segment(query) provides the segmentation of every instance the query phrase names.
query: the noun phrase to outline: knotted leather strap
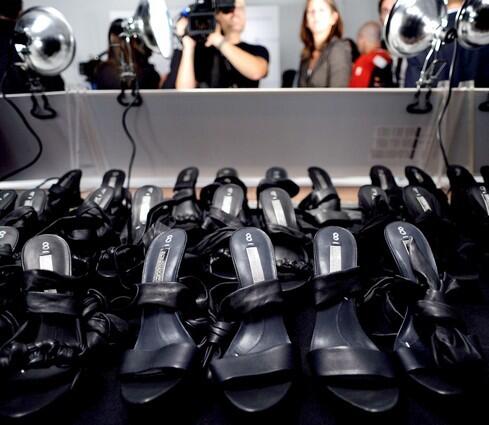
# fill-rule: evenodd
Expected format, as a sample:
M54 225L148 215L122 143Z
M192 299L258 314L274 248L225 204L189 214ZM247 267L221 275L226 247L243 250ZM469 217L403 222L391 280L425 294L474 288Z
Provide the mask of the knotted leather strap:
M348 297L362 289L360 274L360 267L350 269L313 278L311 282L313 286L316 307L335 304L343 298Z
M227 296L222 301L220 307L220 312L225 319L233 320L240 319L249 316L255 317L274 313L278 307L282 305L284 301L281 285L278 280L257 283L247 286L241 288Z
M323 348L317 349L308 353L308 359L314 372L317 376L329 378L336 377L367 376L385 380L393 380L395 376L394 368L388 356L380 350L342 346L341 347Z
M169 345L156 350L128 350L124 355L120 374L124 377L128 377L141 374L146 375L155 374L161 374L172 369L183 371L189 368L197 352L197 347L189 343Z
M137 285L138 289L138 295L136 304L139 306L150 305L155 305L164 307L171 310L178 310L189 305L191 298L189 287L177 282L156 282L154 283L144 283Z
M456 368L480 364L483 358L479 344L475 337L467 333L463 321L454 308L447 304L444 296L449 287L449 281L440 279L413 238L406 244L409 251L411 264L416 274L429 288L423 300L417 302L415 313L415 326L421 335L424 342L429 344L435 365L439 367Z
M262 378L268 380L281 377L290 378L293 372L294 366L293 346L289 343L276 346L264 351L242 355L228 356L213 360L210 365L213 376L218 382L229 385L235 384L252 379Z

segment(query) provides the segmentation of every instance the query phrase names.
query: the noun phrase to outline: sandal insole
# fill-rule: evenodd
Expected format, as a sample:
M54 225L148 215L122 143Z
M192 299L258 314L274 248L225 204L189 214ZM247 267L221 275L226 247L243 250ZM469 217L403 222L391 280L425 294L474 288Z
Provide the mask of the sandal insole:
M195 198L195 188L199 174L199 170L195 167L188 167L180 172L174 187L175 197L177 200L185 197ZM176 205L173 210L173 216L178 219L187 219L191 217L198 217L200 214L195 203L191 198Z
M263 190L260 194L260 203L265 221L266 225L277 225L297 230L299 230L293 205L289 194L284 189L276 188L270 188ZM280 244L275 246L275 255L277 260L286 259L290 261L301 261L300 247L294 246L286 246Z
M420 186L432 193L436 193L437 187L430 175L429 176L426 172L419 168L414 166L406 166L405 169L405 175L408 180L409 185L416 186Z
M225 213L234 217L238 217L242 210L244 198L244 193L241 187L235 184L227 184L220 187L215 191L212 204L212 207L222 210Z
M19 232L16 228L8 226L0 226L0 246L5 245L9 245L11 248L13 253L14 252L17 246L17 244L19 240Z
M398 190L399 188L393 175L391 170L384 166L378 165L371 168L370 174L372 185L377 186L384 190L384 191L389 190Z
M92 202L99 206L103 211L108 211L109 208L115 196L115 192L113 188L109 187L100 187L89 195L84 203Z
M20 196L17 201L17 206L20 207L25 207L23 206L31 207L34 209L38 216L40 216L44 213L47 203L48 198L46 192L42 189L34 189L23 192Z
M312 182L313 190L322 190L332 188L334 188L331 179L329 175L326 171L321 168L317 167L310 167L308 170L309 176Z
M403 200L410 216L414 218L417 218L429 212L440 218L442 213L438 202L432 193L423 187L419 186L408 186L403 189Z
M161 189L155 186L143 186L136 191L132 204L132 237L134 242L137 242L142 236L145 230L149 211L155 206L161 203L164 199Z

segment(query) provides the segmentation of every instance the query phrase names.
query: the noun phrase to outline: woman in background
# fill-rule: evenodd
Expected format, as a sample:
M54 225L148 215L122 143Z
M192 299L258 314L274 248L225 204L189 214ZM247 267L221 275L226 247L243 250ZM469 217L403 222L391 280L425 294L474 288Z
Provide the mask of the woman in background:
M304 43L299 72L298 87L348 87L352 66L352 54L350 44L342 39L343 33L343 22L334 0L308 0L304 12L301 30L301 39Z

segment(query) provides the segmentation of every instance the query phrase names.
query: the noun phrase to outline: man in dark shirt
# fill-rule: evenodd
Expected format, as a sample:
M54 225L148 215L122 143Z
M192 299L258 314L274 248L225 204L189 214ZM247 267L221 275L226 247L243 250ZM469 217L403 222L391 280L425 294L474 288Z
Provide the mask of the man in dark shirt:
M22 0L0 0L0 79L2 79L6 71L10 67L7 78L5 79L4 88L6 93L20 93L29 92L29 80L27 72L16 66L11 67L12 62L17 62L21 61L12 44L12 40L16 21L22 9L23 4ZM64 91L64 83L61 77L44 77L38 76L31 72L31 76L39 77L39 80L45 91Z
M452 86L457 87L460 82L470 81L474 81L476 87L489 87L489 47L484 47L477 49L466 49L459 45L458 56L454 69L454 73L452 82ZM415 57L408 59L408 67L406 75L406 87L415 87L418 80L428 52L425 52ZM438 59L446 63L437 80L434 84L436 86L439 81L445 81L449 79L449 72L455 46L455 42L443 45L440 50ZM455 27L456 23L456 17L458 12L464 1L456 0L448 2L448 27Z
M244 0L236 0L234 10L226 12L221 11L217 13L216 18L217 23L215 32L208 36L205 44L198 43L185 33L187 21L184 17L177 23L177 34L182 37L183 50L177 50L172 61L171 70L164 86L168 88L187 89L199 87L204 88L255 88L259 86L259 81L268 74L269 53L265 47L245 43L241 41L241 34L244 29L246 21Z

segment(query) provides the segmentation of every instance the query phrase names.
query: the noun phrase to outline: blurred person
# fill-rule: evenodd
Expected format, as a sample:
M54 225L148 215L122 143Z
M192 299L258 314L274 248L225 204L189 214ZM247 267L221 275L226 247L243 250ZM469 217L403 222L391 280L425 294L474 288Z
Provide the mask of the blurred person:
M99 64L95 71L94 79L92 83L93 88L101 90L120 89L127 83L121 81L121 61L127 64L129 63L129 51L126 46L126 40L119 36L124 30L122 25L123 19L117 19L112 22L109 31L108 37L109 47L107 60ZM132 38L131 41L131 49L133 57L134 68L139 87L141 89L158 89L160 84L161 77L155 69L153 65L149 63L149 59L152 53L141 40Z
M394 87L404 87L407 67L408 66L407 59L399 57L392 56L392 81ZM397 0L379 0L378 6L379 20L381 25L382 31L382 35L383 37L383 32L386 21L391 11ZM382 48L386 49L385 39L382 44Z
M361 55L355 63L353 67L350 83L350 87L355 88L382 87L392 87L392 60L388 52L382 48L382 37L381 39L382 27L377 21L371 21L366 23L360 28L357 38L357 43Z
M205 43L198 42L187 33L188 21L184 16L177 23L177 34L182 40L182 49L175 50L170 73L165 81L164 88L190 89L195 88L257 88L261 80L267 76L269 67L269 52L265 47L246 43L241 40L241 35L245 29L246 19L245 0L236 0L234 8L229 8L217 11L215 16L216 22L216 27L214 32L207 36Z
M347 87L350 79L352 64L352 54L350 45L347 40L342 40L343 32L343 22L338 9L334 0L307 0L303 16L301 30L301 39L304 44L304 48L302 52L298 80L299 87Z

